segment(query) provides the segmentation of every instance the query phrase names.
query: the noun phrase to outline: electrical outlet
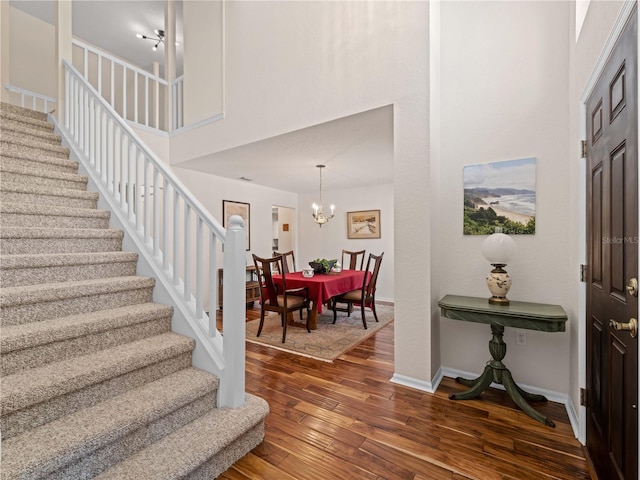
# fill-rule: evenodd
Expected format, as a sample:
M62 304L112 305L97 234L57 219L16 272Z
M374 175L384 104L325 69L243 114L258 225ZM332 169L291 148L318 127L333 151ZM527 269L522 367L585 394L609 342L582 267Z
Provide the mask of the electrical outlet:
M516 344L519 345L526 345L527 341L526 336L526 330L518 329L516 329Z

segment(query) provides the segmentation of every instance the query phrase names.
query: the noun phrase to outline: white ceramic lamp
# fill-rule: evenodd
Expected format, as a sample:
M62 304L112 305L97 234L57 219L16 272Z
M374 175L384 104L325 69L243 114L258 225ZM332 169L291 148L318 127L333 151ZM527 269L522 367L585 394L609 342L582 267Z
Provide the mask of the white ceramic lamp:
M487 285L492 295L489 299L489 304L500 305L509 305L509 301L506 296L511 286L512 282L508 274L504 269L510 259L515 252L516 248L515 243L511 237L503 233L501 227L497 227L496 232L485 239L482 245L481 250L484 257L491 263L494 268L486 277Z

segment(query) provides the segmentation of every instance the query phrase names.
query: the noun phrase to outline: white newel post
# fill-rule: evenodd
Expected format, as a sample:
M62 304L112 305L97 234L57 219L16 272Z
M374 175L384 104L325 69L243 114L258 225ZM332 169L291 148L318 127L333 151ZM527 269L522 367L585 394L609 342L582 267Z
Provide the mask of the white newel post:
M55 3L55 40L56 62L56 70L55 74L56 82L56 117L61 123L65 122L65 69L63 64L63 60L72 63L72 2L58 0Z
M172 106L172 85L173 81L176 77L176 50L175 43L176 37L175 33L176 27L176 6L174 1L170 0L165 3L165 41L164 45L165 53L165 71L164 73L167 86L165 90L164 105L165 110L164 115L164 129L168 132L172 130L173 107Z
M230 219L230 225L227 231L224 246L224 258L223 265L224 271L223 308L223 347L225 363L224 379L221 383L219 399L222 406L235 408L244 405L245 401L245 326L246 291L245 234L242 217L234 215Z

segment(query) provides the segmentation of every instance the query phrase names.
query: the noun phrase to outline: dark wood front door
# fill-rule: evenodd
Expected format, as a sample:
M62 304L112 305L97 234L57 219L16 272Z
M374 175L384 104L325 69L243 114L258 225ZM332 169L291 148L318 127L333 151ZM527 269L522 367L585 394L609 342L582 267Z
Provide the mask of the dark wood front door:
M616 330L616 326L629 326L632 318L638 319L638 298L627 286L633 278L638 279L638 206L637 11L634 12L615 47L587 103L587 251L589 256L586 313L587 329L587 449L601 480L615 479L638 480L638 409L638 340L630 331Z

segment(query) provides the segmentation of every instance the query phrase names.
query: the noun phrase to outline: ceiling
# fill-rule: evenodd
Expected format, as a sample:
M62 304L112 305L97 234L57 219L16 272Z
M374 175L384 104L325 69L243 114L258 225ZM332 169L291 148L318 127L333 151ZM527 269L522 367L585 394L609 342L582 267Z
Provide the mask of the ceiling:
M315 166L323 163L323 190L346 189L361 186L393 183L393 107L389 105L320 124L181 163L178 166L243 181L243 177L257 184L296 193L317 192L319 187L319 169Z
M153 62L164 63L164 49L161 45L156 52L152 50L154 42L136 38L136 34L153 35L154 29L164 29L164 1L148 0L123 1L119 0L100 1L90 0L73 0L72 15L72 28L74 36L93 45L104 49L125 60L146 69L151 69ZM10 5L54 26L55 13L53 0L10 0ZM182 47L183 43L182 20L182 0L177 0L176 5L176 42L180 45L176 46L176 59L178 75L182 73Z
M178 166L241 181L242 176L256 184L296 193L317 191L319 187L319 172L315 165L323 164L323 190L343 189L369 185L393 183L393 107L389 105L349 116L184 162ZM73 0L73 35L148 70L154 61L163 63L164 47L152 52L153 42L136 38L137 33L149 35L164 25L164 0L109 1L91 0ZM50 24L54 25L54 1L10 0L11 5ZM180 73L182 69L182 1L176 1L177 26L176 31L176 59Z

